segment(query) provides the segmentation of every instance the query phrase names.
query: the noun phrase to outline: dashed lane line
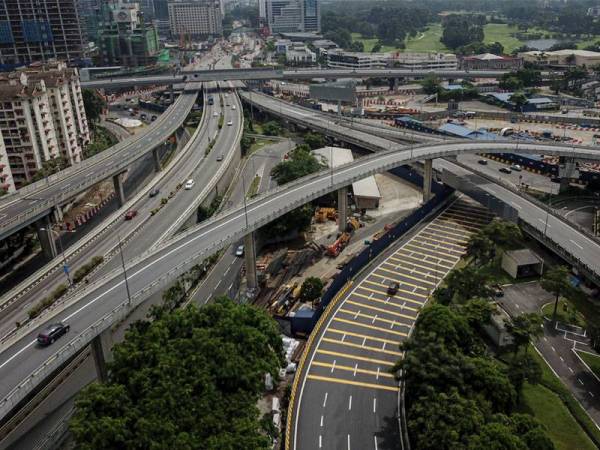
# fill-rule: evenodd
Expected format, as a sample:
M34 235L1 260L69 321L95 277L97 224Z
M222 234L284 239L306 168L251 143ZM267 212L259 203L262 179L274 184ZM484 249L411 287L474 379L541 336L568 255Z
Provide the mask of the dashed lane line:
M451 270L454 266L456 262L443 259L438 257L423 253L417 250L411 250L402 248L402 252L398 252L402 257L410 259L415 259L419 262L425 262L436 265L443 269ZM420 256L422 259L415 258L413 255Z
M409 290L403 289L401 284L397 291L413 295L419 297L423 298L425 300L427 299L427 295L416 292ZM376 293L383 295L387 297L387 293L383 291L379 291L371 288L359 285L357 287L369 292ZM387 285L366 279L362 282L375 285L383 287L387 289L388 285ZM390 278L385 277L378 275L370 275L373 276L377 276L381 278L395 280ZM411 284L407 284L415 288L419 288L419 287ZM414 302L420 304L417 300L411 300ZM426 290L424 287L420 289Z
M437 284L423 279L412 276L409 274L403 273L398 271L394 271L384 268L380 266L377 270L389 273L411 279L420 282L426 283L432 285ZM433 278L435 277L431 276L429 277ZM375 275L379 275L377 274L375 273ZM398 280L396 281L400 281L402 280Z
M435 272L439 274L440 273L432 269L431 268L431 272L426 272L421 271L419 267L410 268L402 264L409 264L407 263L401 263L397 264L393 262L386 261L382 264L393 267L397 272L401 274L405 271L409 271L411 274L416 273L425 277L435 278L439 278L440 275L433 274L432 272ZM429 269L424 269L427 270Z
M405 309L411 311L418 312L420 311L420 307L416 308L408 306L398 304L388 301L373 298L356 293L351 294L356 295L377 303L393 306L401 310ZM362 304L357 303L353 303L353 304L362 305ZM367 307L369 306L365 305L363 306ZM402 298L401 298L399 299L406 300ZM347 302L349 302L348 299Z
M347 303L376 311L398 317L406 318L406 319L414 321L416 320L416 316L412 316L400 313L393 311L391 311L373 306L368 305L353 301L347 301ZM344 308L341 308L340 311L349 313L350 314L357 314L353 312ZM373 317L371 315L358 312L358 316ZM378 317L378 320L390 322L389 320Z
M407 333L386 329L379 327L358 322L341 318L333 317L333 321L342 323L351 324L351 325L372 330L384 332L389 334L393 334L398 336L407 337L408 335ZM371 339L370 337L367 338Z
M358 312L358 313L348 310L344 308L340 308L339 311L345 313L349 314L353 314L356 316L374 320L375 321L379 321L387 323L393 323L400 326L410 327L410 325L404 324L397 321L383 318L376 315L375 316L368 314ZM393 314L395 315L409 319L413 321L417 318L400 314ZM388 311L380 309L380 312L388 313L386 312Z
M388 378L394 378L394 376L388 372L384 372L372 370L358 368L344 365L339 365L335 365L335 370L341 370L350 372L354 372L371 375ZM327 368L333 368L333 364L317 361L313 361L312 365Z
M365 345L361 345L343 341L324 337L323 336L322 341L354 348L362 349L396 356L398 357L402 356L402 352L398 352Z
M305 378L318 381L331 382L341 384L345 384L350 385L375 389L385 390L397 392L398 388L379 384L371 383L359 382L351 380L346 380L329 377L308 374Z
M434 272L436 272L439 274L444 275L448 272L428 267L421 264L413 263L413 262L391 256L389 259L395 261L397 261L396 265L398 265L407 264L412 266L417 267ZM392 263L387 263L390 264L394 264Z
M357 356L350 354L339 352L322 349L317 349L314 353L324 354L324 355L340 357L353 360L368 362L383 365L392 366L395 364L389 361L372 358Z

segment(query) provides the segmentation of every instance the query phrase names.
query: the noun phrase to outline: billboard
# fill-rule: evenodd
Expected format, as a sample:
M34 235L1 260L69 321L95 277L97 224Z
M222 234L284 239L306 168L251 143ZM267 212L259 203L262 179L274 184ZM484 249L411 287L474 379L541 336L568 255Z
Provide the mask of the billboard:
M354 103L356 98L356 93L355 82L338 83L310 84L309 89L310 97L317 100L326 101Z

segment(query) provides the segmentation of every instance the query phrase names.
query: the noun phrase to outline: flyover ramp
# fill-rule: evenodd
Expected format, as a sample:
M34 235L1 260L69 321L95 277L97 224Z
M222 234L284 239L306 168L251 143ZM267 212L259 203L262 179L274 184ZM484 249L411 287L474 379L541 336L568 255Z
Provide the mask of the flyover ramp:
M430 158L441 158L464 153L509 153L563 155L586 159L600 159L600 153L596 148L534 143L455 141L451 143L429 144L407 148L398 146L370 155L338 168L332 173L326 170L270 191L248 202L246 209L240 207L232 208L182 233L153 250L127 262L128 280L132 298L129 306L122 272L118 268L64 301L61 306L33 321L11 340L3 344L0 349L0 416L4 417L16 403L30 391L48 374L76 351L89 343L91 339L120 319L133 307L164 287L201 260L293 209L330 192L335 191L369 175L389 170L398 166ZM571 251L595 273L600 274L600 244L585 240L579 231L567 226L562 233L557 233L558 243ZM68 337L54 346L39 348L34 344L38 329L55 320L62 320L71 324L71 331ZM537 208L536 216L530 218L535 221L545 215L545 210L533 204L528 204L527 209ZM549 224L552 228L559 219L549 216Z
M13 194L5 196L0 200L0 240L48 214L56 205L60 205L99 182L125 171L131 164L162 143L178 129L191 110L196 100L197 90L184 93L149 127L145 131L119 143L107 150L33 184L24 187Z

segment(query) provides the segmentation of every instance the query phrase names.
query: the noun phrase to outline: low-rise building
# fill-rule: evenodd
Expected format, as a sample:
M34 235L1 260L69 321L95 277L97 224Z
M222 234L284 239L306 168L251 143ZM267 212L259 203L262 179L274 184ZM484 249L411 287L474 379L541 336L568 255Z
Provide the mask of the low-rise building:
M557 100L547 97L532 97L527 99L527 103L520 107L520 112L529 112L553 110L559 109L560 105ZM500 106L513 110L519 109L511 99L513 93L509 92L491 92L486 94L486 97L492 99L492 101Z
M287 48L286 54L286 62L293 64L311 64L316 62L316 56L315 52L311 51L308 47L302 44L295 44Z
M536 51L522 52L517 55L525 60L523 61L541 66L561 67L570 66L582 66L591 67L600 64L600 52L596 52L585 50L566 49L555 51Z
M292 46L292 41L288 39L280 39L276 41L275 42L275 53L278 54L285 54L290 46Z
M469 56L465 56L460 59L460 67L465 70L518 70L522 68L523 64L523 57L502 56L489 53L482 54Z
M72 68L67 68L64 63L55 63L44 66L38 65L26 68L0 76L0 129L3 139L4 150L0 148L0 164L8 164L10 168L10 176L5 178L0 187L4 190L11 191L32 180L33 175L41 168L44 162L54 159L61 158L68 164L72 165L81 162L83 147L89 143L90 137L77 70ZM9 171L0 171L0 180L2 175Z
M321 56L320 55L329 50L339 48L339 46L334 42L330 40L324 39L317 39L319 40L315 40L312 44L316 51L317 55Z
M501 267L506 272L514 279L539 275L542 273L543 260L530 249L517 249L519 250L505 251L502 256Z
M331 49L326 51L327 65L330 68L345 69L380 69L388 66L389 58L389 54L383 53L350 52L339 49Z
M395 68L411 70L456 70L458 67L458 61L456 55L445 53L426 53L398 52L389 55L389 63Z

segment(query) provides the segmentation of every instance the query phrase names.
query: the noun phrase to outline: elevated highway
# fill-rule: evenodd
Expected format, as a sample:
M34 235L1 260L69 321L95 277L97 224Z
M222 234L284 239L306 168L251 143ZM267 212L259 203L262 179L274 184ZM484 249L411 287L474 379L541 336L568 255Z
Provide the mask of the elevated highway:
M117 78L108 78L80 82L82 87L93 88L115 89L133 86L158 85L173 85L191 81L199 81L203 82L218 81L286 80L290 79L297 80L355 78L404 78L423 77L433 73L441 78L449 79L498 78L511 70L479 71L451 70L415 70L384 68L386 69L309 69L287 70L264 68L245 68L243 69L206 70L193 71L172 75L163 75ZM547 77L552 73L543 71L542 76Z
M330 171L323 171L271 191L252 200L244 207L233 208L184 232L152 250L126 263L131 299L128 298L122 271L117 269L68 298L57 308L33 321L0 347L0 417L5 416L17 403L52 371L103 331L122 318L134 307L167 285L199 261L291 210L325 194L335 191L369 175L417 161L447 157L465 153L496 153L543 154L565 156L588 160L600 159L600 151L591 147L573 147L557 144L468 141L454 141L450 143L424 144L408 148L394 144L385 146L376 153ZM596 274L600 274L600 244L586 237L563 221L548 214L545 208L530 203L518 209L520 218L538 231L545 226L538 219L548 217L548 237L587 266ZM57 319L71 324L71 332L67 339L47 348L38 348L34 340L40 328Z
M49 214L54 209L99 182L124 172L134 162L166 141L181 125L191 110L196 100L199 83L189 83L189 88L149 127L145 131L117 144L109 149L82 162L25 187L10 195L4 196L0 201L0 239L3 239L20 229Z

